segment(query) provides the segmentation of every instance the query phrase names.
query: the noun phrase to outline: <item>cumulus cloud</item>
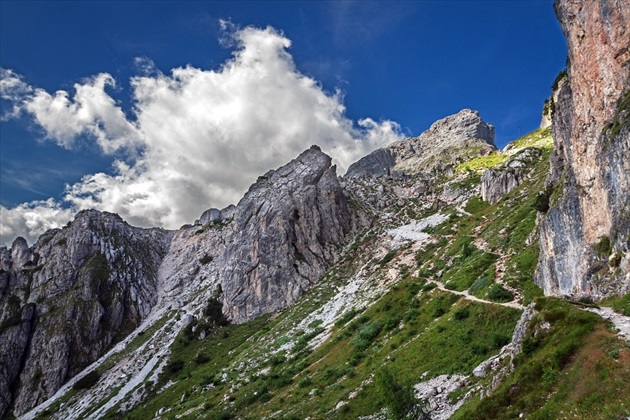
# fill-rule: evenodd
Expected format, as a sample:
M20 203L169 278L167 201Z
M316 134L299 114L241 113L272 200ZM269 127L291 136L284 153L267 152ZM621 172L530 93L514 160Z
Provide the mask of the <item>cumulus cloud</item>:
M288 50L292 42L272 27L262 29L250 27L236 30L225 24L234 48L233 56L218 69L208 70L188 66L173 69L169 74L160 73L146 57L136 61L141 74L131 79L133 111L126 114L105 90L116 85L111 75L103 73L75 85L72 99L67 91L59 91L54 94L27 86L19 76L9 70L2 73L2 86L12 87L3 98L12 100L17 111L30 115L44 130L47 136L62 147L71 148L79 141L94 140L105 154L120 152L115 162L113 174L98 173L85 176L79 183L65 187L64 204L74 210L94 208L118 213L132 224L173 228L192 221L205 209L237 202L250 184L260 175L289 161L311 145L316 144L331 155L342 171L354 161L373 150L400 138L400 127L392 121L378 122L368 118L355 122L346 117L341 93L327 93L317 81L299 72ZM27 210L47 214L59 204L50 201L24 204L13 209L2 209L7 214L21 214ZM8 234L36 231L18 226L26 220L13 216L2 221L2 240L6 243Z
M71 219L74 213L74 209L62 208L61 205L51 198L44 201L35 201L28 203L23 203L9 210L0 204L0 236L3 244L9 244L15 237L20 236L25 237L29 243L33 243L37 237L49 229L61 227Z

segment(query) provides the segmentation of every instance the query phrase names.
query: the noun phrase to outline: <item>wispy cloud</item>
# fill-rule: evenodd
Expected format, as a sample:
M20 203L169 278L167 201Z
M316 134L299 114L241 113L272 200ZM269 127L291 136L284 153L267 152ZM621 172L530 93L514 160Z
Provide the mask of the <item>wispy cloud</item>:
M334 39L338 46L344 46L361 44L372 41L391 31L398 30L405 20L410 18L418 8L419 4L414 2L406 2L395 1L387 2L385 8L383 3L371 1L337 1L328 3L330 7L329 14L332 24Z
M233 57L216 70L206 70L188 66L173 69L168 75L151 68L149 60L140 60L141 74L131 80L134 111L126 114L107 92L117 83L111 75L102 73L74 85L74 92L58 91L53 94L27 85L20 76L9 70L2 72L3 98L14 103L14 112L28 115L43 128L48 138L62 147L72 148L87 140L94 142L104 154L116 154L113 174L100 173L85 175L80 182L67 186L63 200L64 209L58 201L50 200L23 204L11 209L1 206L0 239L5 244L18 234L31 239L81 209L94 208L118 213L132 224L176 228L195 219L205 208L235 203L248 186L262 173L283 164L314 143L333 157L342 170L366 153L400 138L399 125L390 121L375 121L368 118L355 122L346 117L341 94L325 92L318 82L298 71L288 50L292 41L271 27L234 29L227 26L227 34L234 43Z

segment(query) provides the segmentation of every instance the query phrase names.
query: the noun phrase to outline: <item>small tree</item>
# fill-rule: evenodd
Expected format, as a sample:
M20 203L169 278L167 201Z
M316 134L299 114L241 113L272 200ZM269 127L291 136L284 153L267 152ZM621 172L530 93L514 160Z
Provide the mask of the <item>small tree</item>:
M375 376L375 381L378 392L384 404L389 410L390 416L395 419L401 419L409 417L418 418L415 407L415 400L413 386L403 384L395 379L391 373L386 367L378 370Z

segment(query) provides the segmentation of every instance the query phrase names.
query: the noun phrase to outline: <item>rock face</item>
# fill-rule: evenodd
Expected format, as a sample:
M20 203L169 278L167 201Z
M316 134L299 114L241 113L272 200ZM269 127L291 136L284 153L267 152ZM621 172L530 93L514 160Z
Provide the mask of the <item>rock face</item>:
M585 294L597 296L628 292L630 286L630 104L630 10L625 0L585 2L574 0L556 0L554 4L557 15L568 42L569 60L568 69L568 83L560 87L553 124L555 150L551 160L551 173L548 183L552 198L551 209L543 218L540 231L541 252L536 280L548 295Z
M200 229L196 227L181 230L176 233L171 244L171 250L164 260L159 272L161 299L167 301L175 299L182 305L197 300L204 303L220 286L224 313L233 323L241 323L291 305L317 282L327 267L340 257L342 245L354 231L359 219L346 202L330 157L314 146L284 166L259 177L234 209L233 217L205 225Z
M551 126L555 112L555 108L559 98L559 94L562 89L567 82L567 76L566 71L562 71L557 77L552 86L552 93L550 97L546 100L544 104L541 118L540 129L543 129Z
M484 122L479 116L478 112L468 109L464 109L458 113L437 121L426 131L417 137L394 143L383 149L379 149L358 161L349 167L345 177L350 178L367 176L378 177L389 175L402 175L423 172L428 173L445 168L454 162L480 155L487 154L496 149L494 145L494 127Z
M505 195L522 183L526 175L527 168L529 164L540 156L540 150L531 148L533 149L528 149L512 158L504 167L497 169L488 169L482 174L481 181L481 195L483 200L493 204L497 202Z
M225 208L220 210L215 208L211 208L203 212L199 219L195 221L195 225L203 225L220 221L233 217L236 208L234 205L230 205Z
M499 201L501 197L516 187L521 183L521 176L520 171L510 168L506 170L499 170L487 169L483 174L481 178L481 195L483 200L493 204Z
M350 178L367 176L376 177L382 177L390 174L390 170L396 163L396 159L394 153L390 150L386 148L382 148L376 150L349 166L345 176Z
M10 249L0 248L0 305L2 309L0 323L0 416L4 415L12 403L16 416L48 398L65 382L103 354L114 342L133 330L148 313L156 302L157 269L168 248L171 234L161 229L141 229L131 227L116 215L94 211L85 211L78 214L70 226L45 233L31 249L22 238L16 239Z
M235 322L244 322L292 304L321 277L326 267L337 259L340 254L338 249L352 229L353 215L344 197L337 178L335 166L331 166L331 158L314 146L286 165L259 178L238 204L232 225L225 239L225 252L217 258L217 266L222 267L220 275L224 298L224 308L228 317Z

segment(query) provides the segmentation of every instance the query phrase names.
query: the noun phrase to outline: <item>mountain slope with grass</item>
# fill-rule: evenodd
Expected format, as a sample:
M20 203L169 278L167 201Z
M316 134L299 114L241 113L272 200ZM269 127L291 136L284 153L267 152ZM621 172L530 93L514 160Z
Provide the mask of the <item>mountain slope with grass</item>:
M483 121L477 111L465 110L434 123L426 132L372 153L351 166L345 176L338 177L331 158L314 146L283 166L260 177L236 206L206 211L196 223L174 231L132 228L114 214L85 211L63 229L46 232L32 248L18 238L10 249L0 247L0 416L28 419L130 418L222 418L401 419L575 418L618 419L630 416L630 198L628 180L630 156L628 9L622 0L586 3L556 0L554 6L570 48L567 69L558 76L544 111L553 124L515 140L500 152L494 145L494 127Z
M512 143L507 150L458 162L449 175L434 180L420 174L403 177L353 177L340 180L348 205L371 223L341 246L340 259L331 265L312 289L291 306L244 323L226 325L216 293L207 299L201 311L194 314L187 308L168 308L141 327L119 351L110 353L90 374L64 388L57 397L24 418L94 417L105 418L323 418L400 418L406 416L417 418L510 418L523 414L535 418L574 415L598 418L621 416L630 410L630 393L624 385L630 378L628 342L600 317L584 310L593 304L545 298L533 280L539 252L537 224L552 145L551 129L538 130ZM493 204L481 200L481 179L488 170L499 174L514 167L517 161L522 181ZM143 355L161 349L151 365ZM133 371L149 365L145 376ZM127 381L122 376L139 378Z

